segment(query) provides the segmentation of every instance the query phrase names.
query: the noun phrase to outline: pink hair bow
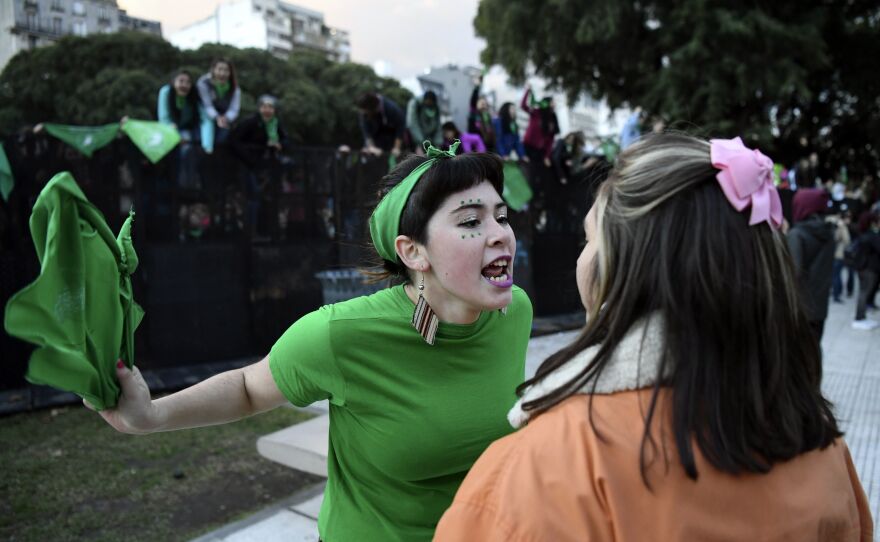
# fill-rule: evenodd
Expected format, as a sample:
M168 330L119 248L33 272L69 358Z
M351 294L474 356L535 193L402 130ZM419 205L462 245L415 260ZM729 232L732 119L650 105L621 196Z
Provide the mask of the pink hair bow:
M781 200L772 180L773 161L758 150L748 149L739 137L732 139L710 139L710 152L712 165L720 170L716 177L726 197L737 211L742 211L751 204L750 226L765 221L773 228L779 228L783 219Z

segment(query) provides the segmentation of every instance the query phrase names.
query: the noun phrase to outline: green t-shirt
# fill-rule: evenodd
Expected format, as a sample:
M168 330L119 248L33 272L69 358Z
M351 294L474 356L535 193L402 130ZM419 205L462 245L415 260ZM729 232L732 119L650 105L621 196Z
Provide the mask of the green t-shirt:
M292 403L301 407L322 399L330 399L330 427L327 486L319 518L319 530L325 542L430 540L437 524L470 467L491 442L513 431L505 416L516 400L515 387L524 380L524 369L533 311L526 293L516 286L506 315L498 311L484 312L473 325L439 324L435 346L428 345L410 324L414 305L400 285L375 294L324 307L301 318L288 329L270 351L270 369L279 388Z

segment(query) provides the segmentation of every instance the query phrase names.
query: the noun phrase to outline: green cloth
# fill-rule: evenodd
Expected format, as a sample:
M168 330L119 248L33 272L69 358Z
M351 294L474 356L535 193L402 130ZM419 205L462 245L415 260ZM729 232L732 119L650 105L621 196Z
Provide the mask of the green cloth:
M221 99L225 97L231 89L231 85L228 81L223 83L219 82L213 82L214 87L218 97Z
M8 198L14 186L14 179L12 175L11 167L9 163L2 143L0 143L0 194L4 201L8 201Z
M505 415L516 401L515 388L524 380L524 366L532 318L531 304L525 292L515 287L506 315L498 311L484 312L473 325L439 324L435 346L428 345L410 323L414 305L400 285L375 294L324 307L301 318L288 329L270 351L269 366L278 387L294 405L302 406L328 398L330 405L330 427L328 457L328 480L318 522L321 538L328 541L430 541L436 525L474 461L495 440L512 431Z
M134 359L134 330L142 319L143 311L133 300L130 276L139 263L131 241L132 212L123 224L118 237L114 237L101 213L87 200L69 172L62 172L54 176L38 196L30 218L30 230L41 266L40 277L12 297L6 305L4 324L8 334L38 345L29 360L26 378L31 383L50 386L78 394L99 410L114 407L120 392L115 373L116 360L122 358L130 368Z
M187 103L187 97L176 94L175 95L175 103L178 110L183 110L185 107Z
M122 125L122 130L150 161L155 164L171 151L180 141L179 133L174 125L153 121L146 121L129 119Z
M279 143L278 122L278 118L274 116L268 121L264 121L267 137L269 143Z
M504 185L502 197L510 208L516 211L520 211L524 209L526 205L533 197L533 193L519 165L514 162L505 161L503 168L504 180Z
M610 138L607 138L601 142L600 147L602 153L605 157L608 162L613 164L620 149L620 148L617 142Z
M417 167L403 180L395 186L387 193L376 207L369 221L370 231L372 242L378 253L383 259L395 262L398 258L394 245L396 239L398 235L400 219L411 191L424 173L439 159L454 158L461 141L456 139L448 150L437 149L427 141L423 143L428 159Z
M79 126L65 125L50 123L45 123L43 126L48 133L72 146L88 157L91 157L93 153L109 144L117 136L119 129L119 125L115 123L98 126Z

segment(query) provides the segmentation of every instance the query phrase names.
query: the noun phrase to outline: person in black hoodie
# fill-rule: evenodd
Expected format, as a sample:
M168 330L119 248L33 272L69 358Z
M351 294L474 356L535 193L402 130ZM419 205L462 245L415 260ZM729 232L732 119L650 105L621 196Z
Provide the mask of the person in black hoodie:
M829 294L831 289L835 248L834 225L826 221L824 216L829 198L828 193L820 189L801 189L796 192L792 203L793 225L788 233L787 240L799 282L810 325L817 341L821 341L825 321L828 312Z
M234 128L230 137L233 152L246 165L245 180L251 229L253 233L257 233L257 221L263 192L273 177L272 173L280 174L279 166L285 165L288 159L280 155L288 141L287 133L276 114L277 99L270 95L261 95L258 100L258 112L240 123Z
M868 305L880 279L880 214L871 213L867 230L858 238L859 250L863 252L865 264L863 269L858 270L859 280L859 291L856 316L852 325L853 329L870 330L880 326L879 322L867 318L866 313Z

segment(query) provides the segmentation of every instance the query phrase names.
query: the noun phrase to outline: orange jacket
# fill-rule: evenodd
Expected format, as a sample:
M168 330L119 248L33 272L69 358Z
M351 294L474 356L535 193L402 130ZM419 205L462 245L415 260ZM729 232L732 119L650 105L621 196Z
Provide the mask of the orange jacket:
M669 418L668 393L662 392L652 427L658 446L646 470L652 489L643 484L639 465L645 407L650 400L651 388L593 396L593 420L602 440L590 425L587 395L575 395L532 421L525 428L494 443L477 461L436 529L435 541L527 542L602 541L799 541L872 541L873 526L866 497L859 482L846 444L841 439L824 450L816 450L774 466L768 474L729 475L710 466L694 443L699 480L689 480L679 462Z

